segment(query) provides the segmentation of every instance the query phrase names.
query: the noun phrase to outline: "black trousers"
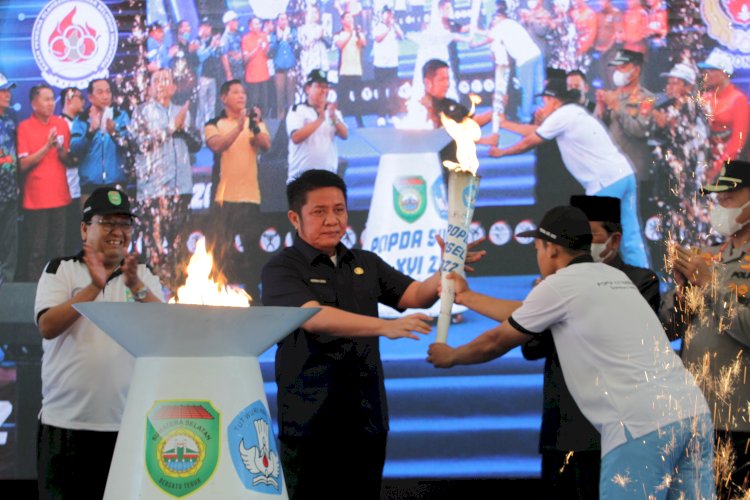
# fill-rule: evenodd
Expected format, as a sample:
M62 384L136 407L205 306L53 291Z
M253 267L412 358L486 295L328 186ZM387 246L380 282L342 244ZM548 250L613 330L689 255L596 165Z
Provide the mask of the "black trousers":
M750 433L740 432L731 432L716 430L716 450L718 451L723 443L729 442L734 451L735 458L734 463L731 467L731 478L721 477L717 488L717 496L718 500L727 500L737 498L742 498L743 493L747 492L750 487ZM717 453L718 456L723 454Z
M217 266L224 266L220 269L231 283L243 283L255 302L260 304L260 296L259 285L262 268L266 261L266 257L260 249L260 237L264 229L259 205L254 203L245 203L225 202L221 205L215 205L213 215L215 222L212 236L209 240L209 244L213 250L214 261ZM244 252L240 253L235 245L235 235L239 235Z
M353 434L343 432L334 436L297 437L281 436L281 460L290 500L314 500L326 498L355 498L359 500L380 500L383 467L385 460L387 434Z
M37 466L39 498L43 500L51 499L60 500L101 500L103 496L118 432L104 432L64 429L39 423L37 438Z
M25 272L23 276L23 281L38 281L47 262L52 259L63 256L64 252L66 225L66 207L35 210L24 210L25 233L28 239L29 254Z
M595 500L599 498L599 485L601 458L601 451L575 451L568 457L569 452L557 450L543 450L542 455L542 468L543 496L546 500L561 499Z

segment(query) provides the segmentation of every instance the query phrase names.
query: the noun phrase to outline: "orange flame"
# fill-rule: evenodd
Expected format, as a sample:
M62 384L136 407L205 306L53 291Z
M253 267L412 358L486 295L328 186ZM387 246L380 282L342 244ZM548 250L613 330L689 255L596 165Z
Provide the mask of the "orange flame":
M447 160L443 162L443 165L450 170L463 171L476 175L479 165L476 150L476 143L481 137L481 130L479 126L471 117L474 113L476 105L481 102L481 98L474 94L469 96L472 103L469 115L460 122L455 121L444 114L441 114L441 122L448 133L454 140L457 146L456 153L457 162Z
M170 303L192 304L237 307L249 307L252 299L243 289L232 286L228 286L226 278L220 274L216 278L217 282L211 279L214 263L213 256L206 251L205 238L200 238L196 243L196 249L187 266L187 276L185 284L177 289L176 298L171 298Z

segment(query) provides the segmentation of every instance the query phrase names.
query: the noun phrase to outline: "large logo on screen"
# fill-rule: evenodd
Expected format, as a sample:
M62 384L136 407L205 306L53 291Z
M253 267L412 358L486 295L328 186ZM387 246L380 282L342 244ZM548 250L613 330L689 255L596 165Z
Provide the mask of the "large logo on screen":
M744 54L750 54L750 0L702 0L701 5L701 13L707 27L708 34L730 50L738 51Z
M114 16L107 6L99 0L53 0L44 7L37 17L33 27L31 41L34 58L46 82L57 87L75 86L81 88L86 87L89 81L96 78L104 78L108 76L108 69L116 54L118 31Z

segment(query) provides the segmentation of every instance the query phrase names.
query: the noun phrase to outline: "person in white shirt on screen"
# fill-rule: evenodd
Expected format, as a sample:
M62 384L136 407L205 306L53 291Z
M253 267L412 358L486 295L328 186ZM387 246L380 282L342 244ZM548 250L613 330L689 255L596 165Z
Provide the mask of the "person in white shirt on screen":
M309 73L304 86L306 101L292 107L286 116L286 125L289 136L288 169L287 185L305 171L313 169L321 169L336 173L338 169L338 152L335 141L336 136L346 141L348 134L348 130L335 103L328 103L329 84L326 71L314 70Z
M584 108L578 104L579 92L575 90L568 91L565 81L555 79L549 81L542 95L544 103L542 114L546 117L538 127L534 127L517 143L507 148L491 147L489 155L495 157L515 155L528 151L545 141L556 139L563 162L570 173L585 188L585 194L592 196L611 196L621 199L621 214L623 230L622 251L625 262L631 265L649 268L648 260L637 209L637 189L633 167L629 161L614 144L605 127ZM539 182L544 182L544 177L540 176Z

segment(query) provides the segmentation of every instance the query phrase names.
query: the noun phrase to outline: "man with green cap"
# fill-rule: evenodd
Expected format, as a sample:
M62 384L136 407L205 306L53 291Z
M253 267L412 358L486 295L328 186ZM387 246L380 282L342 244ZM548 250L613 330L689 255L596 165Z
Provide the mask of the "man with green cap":
M134 362L133 356L72 307L77 303L97 301L116 302L158 302L162 300L161 284L150 269L136 261L136 256L127 254L131 241L133 213L126 193L113 187L96 188L85 202L80 227L84 250L75 256L52 259L46 266L38 284L35 303L35 320L43 337L42 378L42 407L39 417L38 456L38 481L40 498L102 498L126 399Z

